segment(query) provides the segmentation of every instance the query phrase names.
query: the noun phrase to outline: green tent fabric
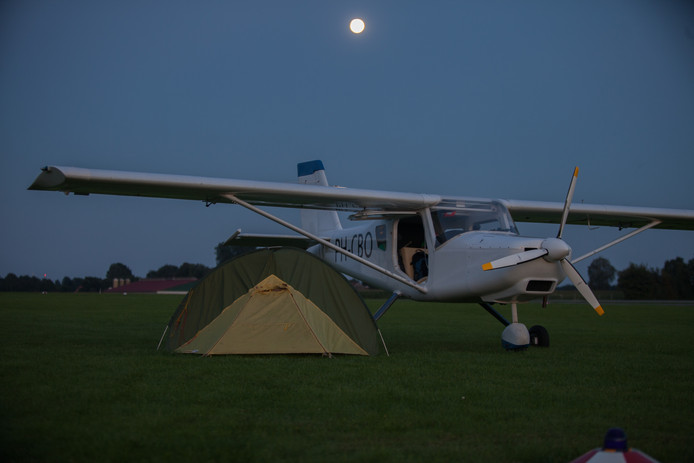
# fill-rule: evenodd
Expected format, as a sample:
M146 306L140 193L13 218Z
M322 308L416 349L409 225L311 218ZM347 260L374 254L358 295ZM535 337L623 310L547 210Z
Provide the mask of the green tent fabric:
M346 353L375 355L380 352L381 344L376 325L364 302L343 276L315 256L297 248L275 248L255 251L236 258L218 267L189 291L170 320L166 333L166 346L169 351L207 354L294 353ZM205 339L207 345L217 345L207 352L203 346Z
M224 354L320 353L325 354L338 353L345 354L368 355L366 351L349 338L329 317L314 304L300 293L274 275L270 275L263 281L222 311L220 315L198 332L196 336L175 350L180 353L198 353L207 355Z

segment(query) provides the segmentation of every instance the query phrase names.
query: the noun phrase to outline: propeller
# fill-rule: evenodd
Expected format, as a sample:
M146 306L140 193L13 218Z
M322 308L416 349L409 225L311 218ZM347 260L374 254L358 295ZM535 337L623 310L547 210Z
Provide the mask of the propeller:
M528 250L485 263L482 267L485 271L517 265L537 259L541 257L550 262L559 262L565 274L583 297L594 309L599 315L603 315L604 311L594 294L579 273L567 258L572 250L567 243L561 239L565 225L567 221L574 192L579 168L575 167L565 201L558 233L556 238L548 238L542 241L541 248Z
M501 258L490 262L483 265L483 271L507 267L516 265L542 257L548 254L547 249L533 249Z
M604 312L599 302L587 284L572 264L566 259L562 259L560 262L565 273L572 283L588 303L591 305L598 315L602 316Z
M578 172L579 171L578 167L575 167L565 201L561 220L559 230L557 236L558 240L562 237L564 227L567 221L574 192L576 184Z

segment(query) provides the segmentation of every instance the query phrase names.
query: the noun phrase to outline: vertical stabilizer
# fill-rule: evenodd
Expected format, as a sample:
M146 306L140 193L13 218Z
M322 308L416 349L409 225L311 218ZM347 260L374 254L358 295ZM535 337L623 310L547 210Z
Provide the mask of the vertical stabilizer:
M301 209L301 218L302 228L318 236L323 237L328 236L330 232L342 228L336 211L326 211L307 209ZM297 164L298 172L298 183L303 184L312 185L329 186L322 161L316 160Z

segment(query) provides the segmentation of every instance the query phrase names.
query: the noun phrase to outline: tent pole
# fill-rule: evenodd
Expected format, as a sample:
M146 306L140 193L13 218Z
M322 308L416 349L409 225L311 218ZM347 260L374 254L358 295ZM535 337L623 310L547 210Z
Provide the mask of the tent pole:
M164 332L163 332L156 350L158 351L160 347L165 335L168 330L169 325L167 324L165 328Z
M377 328L378 333L380 337L385 350L386 354L388 357L390 356L384 339L381 332L380 328Z
M384 304L378 309L376 313L373 317L375 322L382 317L385 313L392 305L401 295L401 291L396 290ZM385 351L388 357L390 355L387 346L381 332L380 328L376 325L378 333L380 337Z

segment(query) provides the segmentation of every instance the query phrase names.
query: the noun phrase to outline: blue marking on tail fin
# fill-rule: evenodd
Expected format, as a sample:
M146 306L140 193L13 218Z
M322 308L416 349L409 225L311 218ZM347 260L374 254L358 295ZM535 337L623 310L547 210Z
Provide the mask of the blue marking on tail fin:
M321 160L313 160L315 161L302 162L297 165L298 175L299 177L311 175L315 172L320 170L324 170L323 164Z

